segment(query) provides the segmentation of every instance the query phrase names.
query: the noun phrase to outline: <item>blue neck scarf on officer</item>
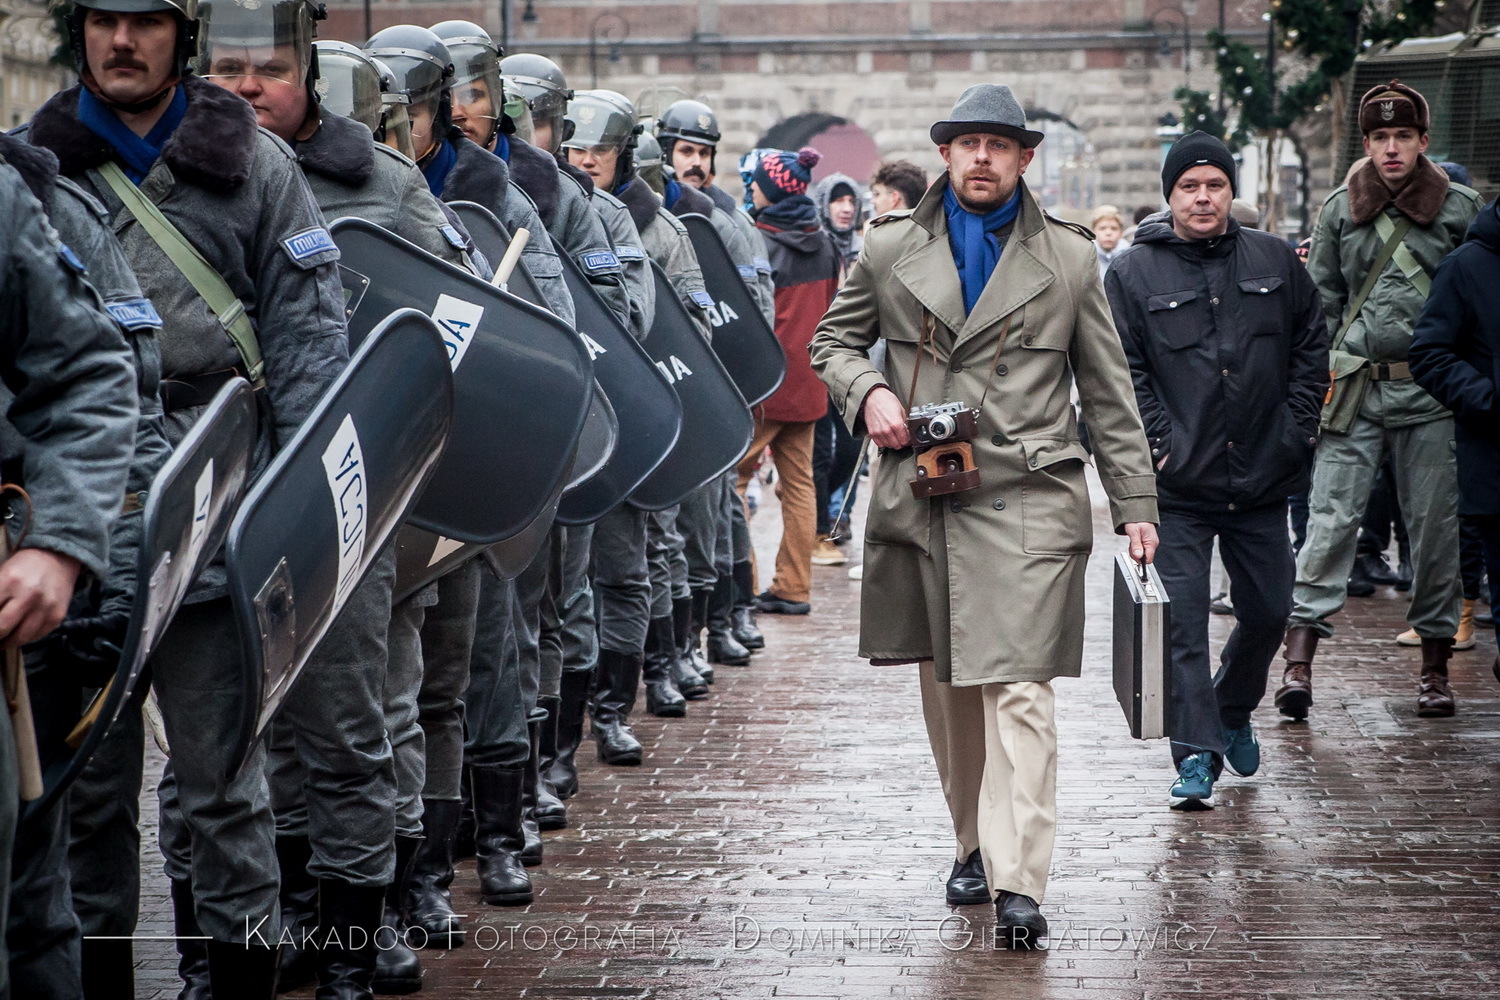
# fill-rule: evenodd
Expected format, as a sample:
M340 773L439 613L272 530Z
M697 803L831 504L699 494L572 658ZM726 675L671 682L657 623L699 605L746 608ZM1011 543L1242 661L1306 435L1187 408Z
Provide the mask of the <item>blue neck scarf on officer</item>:
M1021 203L1020 183L1008 201L988 214L980 215L963 208L951 186L945 190L944 207L947 219L949 243L959 274L966 313L971 312L1000 259L1002 249L996 231L1013 222L1018 215Z
M452 142L444 140L439 146L429 162L422 168L424 176L434 197L440 198L445 187L447 178L456 163L457 153Z
M681 196L682 190L680 183L672 179L667 178L664 183L664 192L663 197L664 205L669 211L673 208Z
M497 132L495 139L495 147L492 153L509 164L511 154L510 145L508 138L505 134Z
M106 105L87 88L80 88L78 109L81 123L92 132L110 144L121 159L123 170L132 182L139 186L159 157L164 146L183 119L187 108L187 98L182 86L178 85L162 117L145 137L138 136Z

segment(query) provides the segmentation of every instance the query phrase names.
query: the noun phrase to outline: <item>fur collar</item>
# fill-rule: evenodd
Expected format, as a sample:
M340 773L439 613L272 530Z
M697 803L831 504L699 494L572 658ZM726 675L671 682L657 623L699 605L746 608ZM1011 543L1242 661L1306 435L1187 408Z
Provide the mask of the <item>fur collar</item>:
M680 193L678 199L670 210L674 216L680 217L689 214L696 214L710 219L716 206L710 197L691 185L679 182Z
M594 189L592 178L584 171L568 162L561 154L555 154L554 158L558 165L560 172L574 180L579 186L586 199L592 196Z
M716 185L711 184L703 190L714 202L720 208L727 212L732 213L740 207L729 194Z
M317 128L312 135L296 144L295 150L299 163L305 169L351 187L358 187L368 181L374 171L375 163L374 139L368 128L358 122L337 115L323 114Z
M473 143L458 128L452 128L448 139L455 145L457 159L447 178L441 198L446 201L471 201L486 207L499 216L498 206L503 205L510 183L510 169L504 160Z
M626 206L638 232L643 234L654 219L657 211L661 208L662 201L643 180L636 176L622 191L615 191L616 195Z
M550 155L525 142L517 136L511 134L508 138L510 150L510 159L508 163L513 180L532 200L544 225L550 228L556 217L560 201L559 172L554 160Z
M0 157L19 172L33 196L43 204L44 209L50 213L51 200L58 173L58 160L49 150L32 145L21 138L0 133Z
M258 131L254 112L248 103L228 90L190 75L182 80L188 101L185 117L164 146L161 157L177 179L218 192L230 192L244 184L250 174ZM72 177L103 164L112 157L112 147L80 123L78 111L79 86L55 94L37 113L28 134L28 141L51 150L58 158L62 174Z
M1346 178L1351 218L1356 225L1368 225L1390 204L1394 203L1395 207L1419 226L1431 226L1443 207L1450 185L1449 175L1424 155L1420 157L1416 168L1404 187L1393 198L1370 157L1364 157L1352 165Z

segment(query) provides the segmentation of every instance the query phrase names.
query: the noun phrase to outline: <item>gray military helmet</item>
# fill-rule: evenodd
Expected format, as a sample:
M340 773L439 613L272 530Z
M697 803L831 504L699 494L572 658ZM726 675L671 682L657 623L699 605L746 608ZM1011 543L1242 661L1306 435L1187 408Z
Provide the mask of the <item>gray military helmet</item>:
M68 39L75 66L81 71L88 65L83 30L83 23L88 9L122 13L172 12L178 23L178 35L176 45L176 75L181 76L187 73L198 50L199 0L73 0L73 5L67 16Z
M451 121L450 92L454 68L445 43L429 29L413 25L397 25L381 30L371 37L362 48L370 56L384 63L392 73L396 89L409 98L408 114L411 119L414 142L420 144L419 154L424 155L446 138Z
M682 139L716 148L721 138L721 133L716 115L708 105L695 100L682 100L674 103L662 112L656 126L655 133L659 139Z
M634 155L634 161L637 174L655 191L661 192L666 176L663 160L663 152L660 144L650 131L646 129L637 139Z
M393 71L382 61L372 56L371 60L379 74L382 109L380 125L375 134L377 140L398 151L412 160L416 159L411 131L411 125L408 113L409 97L399 89L399 83Z
M246 4L232 0L204 0L200 4L199 50L193 66L197 75L230 86L241 77L254 76L267 81L276 81L299 88L306 86L313 67L313 45L316 21L325 13L307 0L277 0L267 3Z
M508 92L521 97L527 105L534 126L550 127L553 139L551 152L555 152L567 137L565 119L568 103L575 94L567 86L564 74L554 61L533 53L518 53L503 57L499 65Z
M449 20L433 25L430 30L445 43L454 68L453 87L455 102L469 107L487 99L491 111L489 115L478 116L489 120L490 127L483 145L487 146L493 139L502 121L504 94L499 65L500 48L479 24L463 20Z
M380 130L384 112L380 71L373 60L352 44L340 41L325 40L314 43L318 58L319 74L314 86L320 105L325 112L352 119L366 125L374 134Z
M635 120L634 107L626 98L612 90L579 91L568 104L567 119L574 124L573 134L562 143L565 148L587 149L601 146L623 151L632 147L642 128Z

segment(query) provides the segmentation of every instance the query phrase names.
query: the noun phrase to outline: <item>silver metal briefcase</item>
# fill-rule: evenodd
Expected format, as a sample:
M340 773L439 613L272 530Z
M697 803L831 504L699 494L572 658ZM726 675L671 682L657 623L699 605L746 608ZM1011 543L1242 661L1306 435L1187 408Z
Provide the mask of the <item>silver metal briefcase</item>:
M1171 696L1170 651L1170 602L1154 566L1139 564L1126 553L1116 555L1113 594L1113 679L1115 692L1135 739L1166 738L1169 700Z

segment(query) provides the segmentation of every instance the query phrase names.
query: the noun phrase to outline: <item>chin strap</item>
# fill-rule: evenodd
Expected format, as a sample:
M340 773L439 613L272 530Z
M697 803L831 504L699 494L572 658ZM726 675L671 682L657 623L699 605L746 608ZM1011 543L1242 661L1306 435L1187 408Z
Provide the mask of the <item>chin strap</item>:
M153 110L165 99L174 92L176 87L181 83L181 77L171 77L162 90L152 96L141 101L126 103L113 100L103 93L94 80L91 73L86 73L80 77L80 82L102 103L113 110L129 114L140 114Z

